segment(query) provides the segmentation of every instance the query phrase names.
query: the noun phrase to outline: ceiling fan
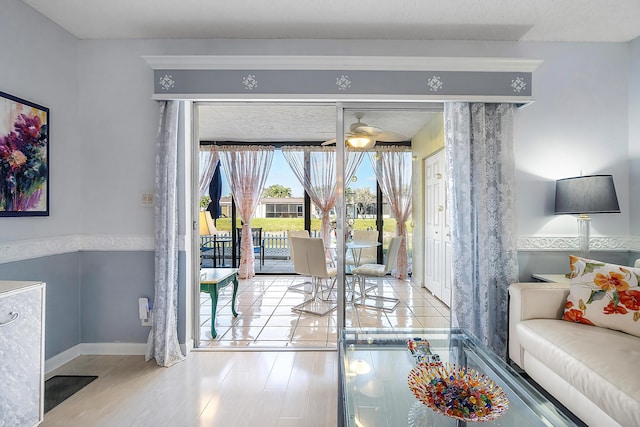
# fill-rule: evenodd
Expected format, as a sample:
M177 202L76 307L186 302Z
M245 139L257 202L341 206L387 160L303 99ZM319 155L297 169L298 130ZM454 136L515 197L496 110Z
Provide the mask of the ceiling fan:
M345 133L346 143L355 148L370 148L374 146L377 141L384 142L400 142L408 140L408 137L400 133L369 125L360 121L364 116L364 114L360 112L355 114L357 121L349 126L349 132ZM329 145L337 143L335 138L322 142L322 145Z

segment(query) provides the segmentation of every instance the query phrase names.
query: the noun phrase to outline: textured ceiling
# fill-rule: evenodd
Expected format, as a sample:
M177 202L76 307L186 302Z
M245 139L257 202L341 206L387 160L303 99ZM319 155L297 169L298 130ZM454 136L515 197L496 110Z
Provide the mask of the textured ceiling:
M271 142L306 141L325 141L335 137L336 123L336 110L335 106L266 104L238 105L203 104L198 107L199 140L206 141ZM373 126L405 135L410 139L435 117L433 111L442 108L437 104L433 104L430 109L418 110L357 110L363 114L361 122ZM356 122L355 111L345 111L345 127L348 132L350 124Z
M204 0L22 0L80 39L198 39L215 38L234 39L350 39L530 41L625 42L640 36L640 0L440 0L324 0L312 2L305 0L236 1ZM200 109L200 140L237 141L317 141L335 138L335 107L270 105L216 106L210 105ZM364 122L377 127L401 133L411 137L434 116L431 112L365 112ZM345 117L346 126L356 121L352 113Z
M318 1L298 0L273 0L267 1L245 0L224 1L216 0L22 0L80 39L173 38L316 39L355 39L529 41L591 41L626 42L640 36L640 0L635 0L412 0L322 0Z

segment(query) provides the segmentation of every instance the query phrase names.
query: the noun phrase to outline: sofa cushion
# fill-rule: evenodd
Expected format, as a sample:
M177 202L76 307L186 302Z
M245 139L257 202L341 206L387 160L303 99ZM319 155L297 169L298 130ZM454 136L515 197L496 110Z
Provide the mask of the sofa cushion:
M608 329L550 319L532 319L521 322L517 325L517 333L525 352L543 363L554 372L563 378L605 412L624 426L640 426L640 370L637 365L640 358L640 339L631 335Z
M638 285L640 280L640 268L627 267L574 256L570 256L571 275L570 290L563 318L565 320L608 328L623 331L640 337L640 289Z

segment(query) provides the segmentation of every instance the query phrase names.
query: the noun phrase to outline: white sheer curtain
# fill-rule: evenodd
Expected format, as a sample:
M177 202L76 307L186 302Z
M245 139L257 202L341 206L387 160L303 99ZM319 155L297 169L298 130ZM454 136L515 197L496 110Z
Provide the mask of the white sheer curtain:
M396 235L403 237L398 256L397 268L392 274L397 278L405 280L408 276L409 268L407 223L412 213L412 153L409 147L388 146L376 147L375 153L369 153L370 160L383 194L389 205L390 211L396 222Z
M153 305L154 316L147 344L146 361L155 358L158 365L168 367L184 359L179 344L177 333L178 264L178 218L177 183L178 123L179 101L166 101L161 103L159 133L158 131L155 182L155 209L154 232L155 260L155 293Z
M330 241L330 210L335 207L337 193L336 168L336 154L335 147L319 146L287 146L282 148L282 154L312 201L322 211L321 234L326 246ZM347 159L345 165L345 183L350 181L362 159L364 154L362 150L352 150L347 153Z
M243 223L242 229L240 266L238 276L244 279L255 277L255 261L251 228L251 220L263 191L272 162L274 150L274 146L247 146L217 146L213 149L220 154L220 160L230 186L233 197L237 207L238 213Z
M209 186L212 178L220 155L215 151L211 151L209 147L204 147L199 153L199 192L200 198L208 194Z
M445 103L445 144L447 152L450 200L451 204L452 262L452 303L451 310L453 326L465 328L502 358L506 357L508 326L508 285L518 280L517 245L517 235L515 213L515 168L513 148L513 126L514 108L513 104Z

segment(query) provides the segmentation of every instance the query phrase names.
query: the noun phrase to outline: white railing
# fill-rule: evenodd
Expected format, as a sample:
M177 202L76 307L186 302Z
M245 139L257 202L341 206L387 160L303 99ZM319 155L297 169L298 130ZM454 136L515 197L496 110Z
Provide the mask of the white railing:
M265 250L265 259L289 259L289 249L288 240L286 236L286 232L272 232L274 233L263 232L263 243ZM225 256L230 258L232 251L231 244L225 245ZM320 232L315 230L311 232L311 237L319 237ZM228 234L222 233L221 236L230 237Z

